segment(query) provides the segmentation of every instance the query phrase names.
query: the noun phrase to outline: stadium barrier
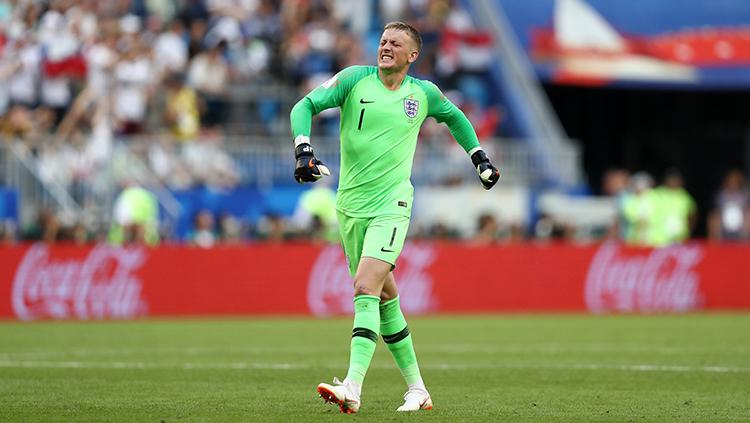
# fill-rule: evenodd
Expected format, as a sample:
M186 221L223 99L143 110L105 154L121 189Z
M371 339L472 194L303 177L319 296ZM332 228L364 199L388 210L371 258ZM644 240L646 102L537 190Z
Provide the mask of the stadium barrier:
M127 319L151 316L265 315L306 314L321 316L349 313L352 309L350 280L341 250L338 246L293 245L258 245L204 249L182 246L163 246L156 248L119 248L103 245L88 247L37 244L14 247L0 247L0 318L28 320L47 319ZM405 310L408 314L482 312L544 312L643 313L733 309L750 309L750 246L691 244L661 249L637 249L609 243L588 246L556 245L475 246L441 243L414 243L406 246L395 270Z

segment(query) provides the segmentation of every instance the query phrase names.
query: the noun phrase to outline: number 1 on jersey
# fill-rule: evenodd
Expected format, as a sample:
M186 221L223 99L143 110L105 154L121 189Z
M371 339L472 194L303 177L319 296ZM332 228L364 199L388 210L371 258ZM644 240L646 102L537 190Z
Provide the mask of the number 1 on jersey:
M363 118L365 110L366 109L362 108L361 111L359 119L358 130L361 130L362 125L363 121Z

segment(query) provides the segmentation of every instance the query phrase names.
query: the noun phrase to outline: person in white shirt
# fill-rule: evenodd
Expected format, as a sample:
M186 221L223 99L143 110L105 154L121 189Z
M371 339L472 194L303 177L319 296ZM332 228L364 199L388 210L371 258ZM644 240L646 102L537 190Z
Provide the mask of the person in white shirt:
M191 63L188 75L188 84L197 90L206 105L206 113L204 117L204 124L208 127L219 125L224 121L226 105L224 98L228 90L229 80L229 66L223 54L227 44L223 39L210 49L195 56Z
M180 20L173 20L169 25L168 29L157 36L154 46L154 53L155 65L160 73L180 73L185 71L188 59L188 52L187 43L184 37L184 26Z
M38 92L37 88L38 82L40 76L39 71L42 59L40 46L34 41L31 35L25 35L18 39L12 52L9 52L8 61L13 64L13 71L8 80L8 93L11 104L20 105L31 108L35 107L38 103Z
M122 60L115 65L113 77L114 93L114 108L113 113L117 123L117 132L126 135L142 133L146 115L149 89L153 82L153 65L140 42L135 37L130 40L130 44L123 53Z

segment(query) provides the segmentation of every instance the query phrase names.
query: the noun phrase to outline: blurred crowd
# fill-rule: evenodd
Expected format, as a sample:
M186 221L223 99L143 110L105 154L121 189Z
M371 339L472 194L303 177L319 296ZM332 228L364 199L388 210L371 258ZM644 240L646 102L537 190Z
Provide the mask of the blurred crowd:
M747 185L743 171L739 169L733 169L726 172L721 183L716 189L706 210L699 210L693 195L685 188L683 176L678 169L668 169L657 179L646 171L632 173L624 169L611 169L604 174L602 196L613 201L614 219L604 221L592 219L587 225L543 213L529 231L535 239L574 242L595 242L611 240L638 247L661 247L684 243L697 238L698 226L705 223L706 239L711 242L736 243L750 243L750 190Z
M482 138L498 135L503 113L487 84L491 42L489 35L473 28L470 17L452 0L188 0L0 0L0 142L14 145L39 162L39 179L69 191L75 200L94 202L135 182L156 183L172 191L203 186L227 189L249 182L239 162L224 148L227 141L269 135L288 137L288 110L300 96L348 65L375 63L375 52L384 22L401 19L418 26L424 39L423 54L413 69L414 76L433 80L464 110ZM421 144L428 148L441 148L452 143L445 128L429 120L422 132ZM319 117L314 127L317 135L337 136L339 116L332 110Z
M110 226L96 228L79 221L65 221L49 209L42 209L34 223L21 229L6 221L0 231L6 243L21 240L69 241L83 243L108 240L115 243L142 242L154 245L170 233L159 222L157 196L142 182L155 181L166 189L177 190L200 186L228 189L247 183L241 163L224 149L226 140L265 136L288 137L288 110L299 97L345 66L372 63L383 23L403 19L420 28L425 46L411 74L435 81L471 120L481 140L500 134L504 111L487 82L493 44L489 35L474 28L470 16L452 0L110 0L0 0L0 138L39 160L39 178L69 190L75 200L116 198ZM633 245L665 246L690 239L697 220L695 201L683 187L679 172L669 172L658 186L648 174L614 170L607 175L605 194L617 200L617 221L586 236L590 240L614 238ZM325 187L304 195L293 217L268 214L253 222L203 209L196 213L186 241L201 246L262 240L267 241L310 240L330 243L336 239L332 189ZM415 239L462 239L479 245L527 240L580 240L573 224L544 213L525 226L482 213L470 236L444 225L412 225ZM715 206L706 220L710 239L747 241L750 224L747 189L741 171L732 171L718 191ZM443 149L454 144L445 127L428 119L420 135L420 148ZM339 115L332 110L319 116L313 128L317 135L337 136ZM457 162L464 166L466 155L454 147Z
M550 214L543 213L528 227L501 220L490 214L480 215L470 242L482 244L511 243L520 241L585 243L607 241L614 241L637 247L662 247L681 244L694 239L699 218L704 217L708 242L737 243L750 243L750 191L741 170L733 169L726 172L721 185L717 187L709 209L700 214L694 198L684 186L683 175L676 169L667 169L658 183L651 174L642 171L633 173L623 169L612 169L604 176L603 199L614 201L615 219L601 223L594 221L582 223L580 219L576 222ZM438 227L436 233L454 239L463 238L454 230ZM433 235L429 231L425 234L428 238Z
M84 173L111 152L111 137L165 135L164 140L190 142L234 131L242 135L289 134L285 107L340 69L349 65L372 63L383 23L397 18L409 21L422 31L425 46L412 74L437 82L464 109L483 137L495 135L502 116L485 83L492 39L473 28L470 17L451 0L364 0L357 2L334 0L3 0L0 11L0 137L21 140L34 147L71 144L87 157L69 167L79 167L71 172ZM318 132L334 136L337 132L337 119L334 112L321 116ZM258 94L260 90L278 83L294 89L284 99L284 91ZM426 140L444 139L429 129L424 132ZM461 53L472 47L472 55Z
M658 247L682 243L691 239L699 218L698 210L694 198L685 188L682 174L676 169L670 169L665 172L659 184L655 183L654 178L646 172L639 172L632 174L622 169L614 169L609 171L605 177L605 192L615 197L617 202L617 220L611 229L610 236L632 245ZM738 169L732 169L725 173L722 183L717 189L710 209L705 213L707 237L710 241L725 242L750 242L750 195L743 172Z
M611 169L605 178L605 199L613 204L615 219L604 224L578 224L544 213L528 225L506 220L492 213L482 213L477 216L474 228L468 233L441 223L425 225L416 220L410 227L410 239L456 241L478 246L511 244L525 242L545 243L550 242L586 243L611 240L638 247L661 247L683 243L693 239L699 216L695 201L683 185L682 175L676 170L667 170L658 185L647 172L630 173L621 169ZM335 208L335 190L323 181L301 195L293 215L266 213L253 223L227 213L218 214L206 208L194 213L192 230L180 242L207 248L219 245L232 245L257 242L279 243L292 241L320 243L337 243L339 239ZM37 222L21 231L17 238L4 240L11 243L21 240L63 241L84 244L95 242L156 245L161 241L174 242L160 224L157 200L153 193L137 185L132 185L122 191L117 200L111 226L94 233L80 225L62 226L53 213L43 209ZM742 171L735 169L727 172L716 192L712 208L704 213L709 242L750 243L750 193Z

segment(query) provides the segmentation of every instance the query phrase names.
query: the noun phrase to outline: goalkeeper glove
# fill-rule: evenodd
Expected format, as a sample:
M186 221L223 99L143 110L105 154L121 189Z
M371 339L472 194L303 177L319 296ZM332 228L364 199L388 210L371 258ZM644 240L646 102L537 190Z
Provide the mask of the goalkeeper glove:
M491 189L496 184L500 177L500 170L493 166L490 162L484 151L480 149L471 155L471 159L476 169L483 187L487 190Z
M324 176L330 175L329 169L319 160L314 157L312 146L308 143L300 143L295 148L296 167L294 173L295 180L299 183L314 182Z

